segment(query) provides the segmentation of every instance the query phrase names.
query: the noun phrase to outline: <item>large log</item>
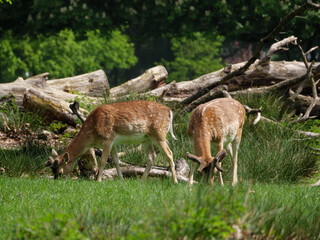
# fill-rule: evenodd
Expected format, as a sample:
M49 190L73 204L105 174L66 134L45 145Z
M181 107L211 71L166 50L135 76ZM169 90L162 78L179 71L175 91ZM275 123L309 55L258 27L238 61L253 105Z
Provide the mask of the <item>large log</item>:
M55 79L47 81L47 83L50 87L66 92L74 92L84 94L89 96L98 97L102 97L107 94L109 94L110 86L106 75L103 70L98 70L93 72L71 77L59 79Z
M75 127L77 123L76 122L77 117L74 115L69 107L69 103L65 101L58 98L53 97L46 93L30 87L24 96L23 103L24 108L30 111L38 113L46 122L51 122L57 120L68 124ZM81 115L88 115L88 112L80 108L79 110Z
M110 90L108 81L105 73L101 70L73 77L60 79L48 80L49 73L40 74L24 80L20 77L12 83L0 84L0 97L7 96L13 94L18 105L33 111L35 110L43 115L47 121L59 120L75 127L76 116L74 116L69 108L69 104L77 98L82 98L85 94L85 98L92 104L100 106L103 102L103 96L109 95L114 96L136 92L140 92L149 90L165 84L168 74L165 68L161 66L157 66L148 70L140 76ZM84 117L88 114L85 110L80 109L80 114Z
M300 77L306 73L307 71L303 62L293 61L272 61L266 65L260 65L258 59L254 64L253 63L244 74L231 79L225 83L229 91L236 91L238 90L263 86L270 86L283 81L287 79ZM150 95L158 97L163 96L163 100L169 102L182 102L184 105L186 99L200 90L205 88L210 85L215 84L218 86L223 78L226 74L223 68L219 70L199 77L193 80L174 83L169 84L147 92L143 95ZM247 63L243 62L231 66L233 71L237 70ZM320 63L315 63L315 68L320 65Z
M157 88L163 85L165 85L168 75L168 73L166 69L162 66L157 66L152 68L145 71L145 73L140 76L136 78L126 82L119 86L115 87L110 90L110 97L116 97L126 95L133 93L140 93Z
M0 97L7 96L11 94L15 96L16 101L18 105L22 105L24 96L27 91L32 88L39 91L45 91L49 95L55 98L63 100L73 100L77 97L80 97L76 94L71 94L72 91L88 95L88 98L90 98L89 96L94 94L102 97L104 91L109 89L109 86L107 78L105 74L102 70L99 70L94 72L80 75L75 77L53 80L48 80L49 73L45 73L34 76L25 80L20 77L18 79L11 83L0 84Z

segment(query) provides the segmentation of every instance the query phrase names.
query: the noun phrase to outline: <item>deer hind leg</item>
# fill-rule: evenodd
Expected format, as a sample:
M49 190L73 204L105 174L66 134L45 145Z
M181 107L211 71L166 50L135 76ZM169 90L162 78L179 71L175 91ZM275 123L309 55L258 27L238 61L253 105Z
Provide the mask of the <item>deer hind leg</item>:
M166 140L162 141L158 141L158 145L159 145L166 155L170 164L170 166L171 170L174 183L178 183L176 175L175 166L175 164L173 160L173 156L172 152L169 147L166 141Z
M114 147L116 146L112 147L111 152L111 157L116 167L117 173L120 178L123 179L123 175L120 168L119 160L116 147Z
M152 143L148 143L144 145L143 146L143 147L147 155L148 159L148 160L145 170L143 174L142 179L147 179L148 176L153 164L154 160L156 157Z

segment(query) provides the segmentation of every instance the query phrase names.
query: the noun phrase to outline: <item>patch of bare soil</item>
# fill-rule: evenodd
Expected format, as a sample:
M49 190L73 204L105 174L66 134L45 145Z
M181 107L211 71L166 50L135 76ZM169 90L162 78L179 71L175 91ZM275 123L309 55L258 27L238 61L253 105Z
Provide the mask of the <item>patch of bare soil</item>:
M5 133L0 131L0 149L18 149L22 146L28 144L41 145L52 146L55 148L63 147L64 143L59 137L59 135L55 134L52 133L44 130L43 132L37 133L27 131L16 133L11 132L9 133Z

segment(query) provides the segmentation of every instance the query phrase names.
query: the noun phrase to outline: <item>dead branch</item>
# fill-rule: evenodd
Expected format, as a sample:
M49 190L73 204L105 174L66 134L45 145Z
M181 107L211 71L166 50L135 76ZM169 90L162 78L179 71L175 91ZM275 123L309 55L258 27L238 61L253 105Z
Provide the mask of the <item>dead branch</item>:
M292 11L282 19L281 19L279 23L273 30L270 34L260 40L256 49L252 57L248 60L246 64L238 69L231 72L225 76L219 81L218 85L220 84L224 84L231 79L242 74L247 71L247 70L260 56L262 50L266 43L272 41L279 33L284 26L296 16L301 14L306 10L310 8L318 9L318 4L315 4L309 0L305 3L300 6L296 9ZM217 86L217 83L212 83L214 84L211 84L205 88L200 89L197 93L189 97L183 101L183 104L187 105L194 101L205 94L209 91Z
M271 60L273 55L278 52L281 51L286 51L289 49L287 48L282 47L291 43L296 43L297 38L293 36L289 36L291 37L286 38L271 45L271 46L265 56L261 59L259 63L260 65L269 64Z

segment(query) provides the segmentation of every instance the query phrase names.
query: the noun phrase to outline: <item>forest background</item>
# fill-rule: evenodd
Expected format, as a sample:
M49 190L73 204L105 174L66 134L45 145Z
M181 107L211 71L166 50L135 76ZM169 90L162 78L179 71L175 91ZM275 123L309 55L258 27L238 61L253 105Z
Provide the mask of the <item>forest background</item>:
M219 69L225 65L248 60L255 48L255 44L273 28L285 14L304 2L300 0L286 1L267 0L247 1L224 0L218 1L179 0L175 1L153 0L140 1L100 0L90 1L86 0L54 1L28 0L6 0L0 2L0 83L12 82L19 76L25 78L45 72L50 72L49 78L63 78L101 69L106 72L111 86L115 86L139 75L156 64L163 64L169 72L169 81L186 81ZM297 17L287 25L281 34L284 38L293 34L301 40L304 48L308 49L319 44L320 38L320 14L316 11L310 11ZM297 49L276 55L277 60L300 60L300 54ZM308 60L320 61L319 51L308 54Z

